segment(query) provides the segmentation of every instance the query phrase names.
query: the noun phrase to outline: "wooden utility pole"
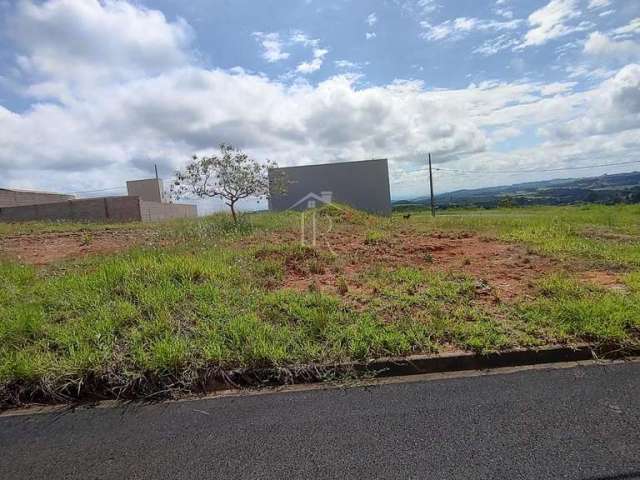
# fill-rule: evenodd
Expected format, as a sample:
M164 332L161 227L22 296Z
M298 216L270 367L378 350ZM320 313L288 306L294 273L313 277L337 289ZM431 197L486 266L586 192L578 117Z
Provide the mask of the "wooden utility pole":
M433 183L432 168L431 155L429 152L428 157L429 169L430 191L430 197L431 211L432 217L435 217L435 209L434 192Z
M158 178L158 173L157 164L154 164L155 174L155 178L158 179L159 177Z

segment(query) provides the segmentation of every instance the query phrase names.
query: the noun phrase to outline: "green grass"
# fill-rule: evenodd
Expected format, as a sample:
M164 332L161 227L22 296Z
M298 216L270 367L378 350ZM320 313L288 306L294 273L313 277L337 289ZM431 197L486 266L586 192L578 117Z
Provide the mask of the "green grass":
M546 337L561 341L566 341L577 338L588 341L616 343L622 345L637 343L640 330L640 293L637 288L637 273L627 277L626 282L628 292L613 291L578 282L567 274L557 274L544 279L540 285L540 298L517 306L515 314L529 329L544 333Z
M475 282L471 277L438 272L427 272L416 268L402 267L389 270L378 268L367 274L366 279L369 285L375 289L376 295L369 301L367 309L375 318L382 318L390 325L402 325L402 329L409 329L414 337L414 348L421 351L428 349L436 352L443 344L453 344L460 348L481 351L496 350L513 345L499 323L474 303L475 295Z
M365 245L376 245L381 244L387 242L388 236L385 232L378 230L371 230L366 233L366 237L364 241Z
M294 364L325 363L455 349L482 351L564 342L593 341L638 346L640 334L640 210L637 206L588 206L481 211L442 215L434 220L425 214L413 214L409 221L402 218L380 219L345 209L319 213L332 216L337 231L361 234L361 245L379 245L396 231L407 228L422 232L466 230L526 245L534 251L566 261L582 262L624 270L624 288L613 290L587 284L568 273L542 278L536 288L537 296L506 305L489 306L476 296L476 279L456 272L425 270L417 267L378 265L360 272L355 281L342 275L350 260L293 242L269 243L270 232L296 232L301 217L296 213L252 215L235 224L225 215L153 225L129 225L125 228L146 228L159 233L160 244L111 255L60 263L39 269L9 260L0 261L0 401L15 395L16 385L26 386L21 398L28 398L30 385L51 393L100 380L121 386L167 375L193 385L207 368L268 367ZM339 275L338 290L294 290L283 284L285 276L321 276L329 272ZM118 226L59 224L2 225L1 234L84 229L89 232Z
M426 211L411 215L413 222L424 229L464 230L488 233L503 240L526 244L535 252L563 259L579 259L589 261L597 266L640 267L640 205L619 205L613 206L586 205L562 207L538 207L488 210L456 211L446 211L441 213L433 220Z
M42 277L32 268L6 263L0 266L4 285L0 309L0 382L44 380L52 384L60 384L70 377L85 375L99 376L113 374L129 376L133 379L142 372L161 374L196 370L212 362L226 367L249 366L258 367L276 364L334 361L411 352L415 347L416 331L405 331L394 324L387 324L369 314L356 312L342 305L339 297L318 293L301 293L287 290L265 291L252 271L258 261L233 251L218 248L197 253L137 251L106 261L89 271Z

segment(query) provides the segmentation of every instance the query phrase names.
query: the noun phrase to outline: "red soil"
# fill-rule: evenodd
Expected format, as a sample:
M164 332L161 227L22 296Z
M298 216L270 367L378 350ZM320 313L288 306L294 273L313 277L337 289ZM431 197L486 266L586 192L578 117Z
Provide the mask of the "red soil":
M561 270L562 266L555 260L528 252L525 247L499 241L468 233L442 233L424 234L404 230L374 244L367 244L363 232L345 232L325 234L316 247L322 252L336 255L336 266L328 266L315 274L285 262L285 287L303 290L316 288L325 291L340 292L342 280L346 281L350 290L359 290L361 286L357 274L375 266L392 267L408 266L468 275L476 279L478 295L490 303L525 298L534 294L534 282L545 274ZM610 272L582 271L583 280L607 287L619 286L618 276ZM295 235L276 233L262 240L268 245L297 241Z
M5 256L16 259L24 263L35 265L44 265L58 261L72 259L90 255L110 253L124 250L150 241L151 235L149 231L135 230L105 230L99 231L83 232L79 231L71 232L65 232L26 234L0 237L0 256Z
M367 244L365 233L356 229L347 229L343 231L326 233L318 241L317 249L320 253L335 255L336 262L323 262L321 257L316 263L319 268L303 268L294 261L285 262L286 274L282 286L302 290L313 288L339 293L345 282L351 291L363 288L358 278L359 274L375 266L391 267L410 266L431 270L466 274L476 279L478 295L488 302L508 301L533 295L535 281L546 273L559 271L564 267L555 260L528 252L525 247L507 243L469 233L419 233L408 229L392 234L375 244ZM59 261L79 258L84 256L122 251L138 245L158 243L152 231L140 229L116 229L112 230L25 234L0 237L0 255L26 263L40 266ZM585 281L613 289L623 289L619 276L613 272L582 269L573 266L572 270ZM298 235L293 232L278 232L248 239L242 243L272 245L299 242Z

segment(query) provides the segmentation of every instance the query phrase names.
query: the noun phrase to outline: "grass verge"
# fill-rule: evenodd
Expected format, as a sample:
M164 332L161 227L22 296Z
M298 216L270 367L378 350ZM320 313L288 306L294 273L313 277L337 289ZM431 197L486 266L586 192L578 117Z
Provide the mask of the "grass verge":
M483 352L556 343L589 342L637 346L640 338L640 290L637 207L590 207L586 208L532 209L436 218L435 222L425 217L381 219L346 210L331 212L337 233L360 235L358 245L376 249L397 231L411 229L423 234L451 230L475 231L509 240L558 258L602 264L625 272L621 285L616 290L586 283L574 275L556 273L542 277L533 288L534 295L508 304L489 305L478 293L479 279L463 272L379 263L348 276L349 262L332 252L301 246L294 240L269 245L269 232L287 233L296 239L297 213L255 215L236 225L223 215L153 226L165 243L111 255L55 264L40 269L11 260L0 261L0 402L6 405L36 400L47 401L83 397L136 397L185 390L198 390L212 380L223 381L229 369L281 369L284 382L297 369L301 376L317 370L316 365L459 349ZM285 284L285 278L321 277L330 271L340 278L335 293L315 289L299 290ZM50 231L51 226L30 225L29 229Z

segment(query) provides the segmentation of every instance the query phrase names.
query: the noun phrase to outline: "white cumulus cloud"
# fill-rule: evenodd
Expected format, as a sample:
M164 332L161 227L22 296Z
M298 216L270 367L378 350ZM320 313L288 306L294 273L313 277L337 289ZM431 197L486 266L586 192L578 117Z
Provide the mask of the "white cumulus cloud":
M630 64L624 67L611 78L605 81L595 89L585 93L585 108L573 119L561 125L548 129L551 134L562 139L575 139L591 136L616 133L639 129L640 125L640 64Z
M603 59L624 62L640 60L640 42L636 42L631 40L623 40L617 41L610 38L606 35L600 32L592 32L589 36L584 45L584 52L589 55L599 57Z
M254 32L253 34L263 47L263 51L262 56L267 62L272 63L287 59L291 55L287 52L283 51L284 46L279 34L276 32L267 33L261 32Z
M328 49L318 48L313 48L313 57L310 61L299 64L296 69L297 72L303 74L309 74L314 72L320 69L323 63L324 58L328 52Z
M96 0L51 0L42 4L24 0L17 3L15 13L7 22L7 33L20 53L18 64L24 74L31 76L51 79L39 90L48 93L62 92L65 85L77 88L94 85L99 82L107 82L127 80L159 73L167 69L185 65L189 62L190 56L187 49L192 39L192 29L183 19L170 23L161 12L131 5L125 1L107 0L101 3Z
M551 0L547 5L535 11L527 18L531 29L526 33L521 47L535 46L544 44L553 39L566 35L575 31L581 27L568 24L568 22L580 16L579 5L577 0Z
M229 70L204 67L193 58L191 29L183 20L169 21L162 13L120 1L51 0L43 2L23 2L11 11L10 25L21 28L10 37L17 52L14 66L21 74L22 93L43 96L21 112L0 105L0 167L4 183L55 190L77 191L124 185L124 180L149 175L155 162L166 175L194 154L210 151L221 142L232 142L260 160L268 158L285 165L389 157L395 192L412 188L412 171L423 166L424 151L431 151L438 162L456 162L456 166L500 166L565 165L585 154L634 155L640 150L639 117L640 66L629 64L590 90L575 91L573 82L549 83L526 80L510 82L490 81L455 89L427 88L422 82L400 80L382 85L360 84L355 75L336 75L314 84L304 81L288 83L236 68ZM310 60L298 66L302 75L318 70L329 55L318 40L297 32L285 37L274 37L284 44L310 49ZM548 141L537 150L530 149L505 153L492 150L492 145L538 129ZM456 24L462 30L479 27L470 19ZM43 32L56 32L56 42L45 42ZM149 38L157 38L167 55L154 51L156 43ZM121 28L121 35L113 35L112 28ZM564 132L556 129L557 125L568 125ZM335 64L343 68L354 67L346 63ZM67 15L58 14L63 6Z

